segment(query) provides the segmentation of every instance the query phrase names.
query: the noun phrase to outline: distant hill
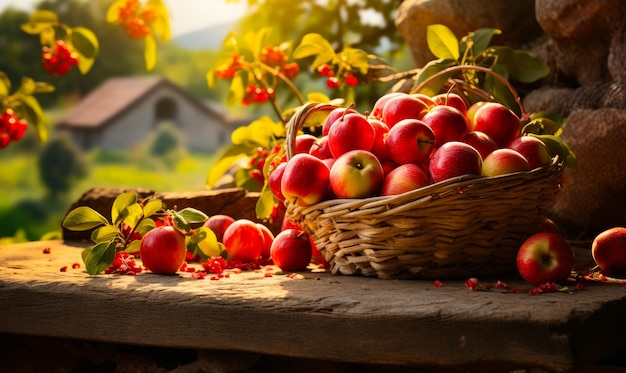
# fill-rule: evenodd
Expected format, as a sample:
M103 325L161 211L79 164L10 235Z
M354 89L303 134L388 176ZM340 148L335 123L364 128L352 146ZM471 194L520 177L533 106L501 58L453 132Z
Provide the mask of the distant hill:
M180 46L191 50L212 49L219 49L221 46L224 39L230 31L234 30L237 22L228 22L212 26L211 26L193 31L174 38L174 42Z

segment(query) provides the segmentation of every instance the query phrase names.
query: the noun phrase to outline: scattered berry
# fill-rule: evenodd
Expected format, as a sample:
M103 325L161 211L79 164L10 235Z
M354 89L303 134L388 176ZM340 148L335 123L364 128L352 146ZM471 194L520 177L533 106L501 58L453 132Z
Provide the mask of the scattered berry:
M46 254L50 254L51 252L51 251L50 247L46 247L43 249L43 253Z

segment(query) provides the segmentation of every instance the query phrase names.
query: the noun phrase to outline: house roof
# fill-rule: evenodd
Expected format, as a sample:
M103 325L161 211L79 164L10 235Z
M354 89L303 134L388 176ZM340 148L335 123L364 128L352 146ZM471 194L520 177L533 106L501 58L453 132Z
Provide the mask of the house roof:
M98 128L105 125L132 107L161 85L167 85L180 93L202 110L213 115L222 116L224 115L213 108L203 104L198 99L163 77L149 76L141 76L137 77L129 77L111 78L92 91L77 104L66 116L56 123L57 128Z

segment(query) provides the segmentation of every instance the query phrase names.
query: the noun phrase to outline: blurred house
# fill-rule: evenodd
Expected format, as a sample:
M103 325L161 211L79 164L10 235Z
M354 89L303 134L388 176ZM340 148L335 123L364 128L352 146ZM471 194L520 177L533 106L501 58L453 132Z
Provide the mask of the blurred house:
M245 120L231 120L217 108L203 102L170 81L161 77L124 77L110 79L92 91L66 116L54 125L58 129L70 132L76 144L84 150L99 148L109 150L127 150L143 142L162 124L168 123L177 128L182 135L187 149L200 152L212 152L231 141L231 134L236 127L250 123Z

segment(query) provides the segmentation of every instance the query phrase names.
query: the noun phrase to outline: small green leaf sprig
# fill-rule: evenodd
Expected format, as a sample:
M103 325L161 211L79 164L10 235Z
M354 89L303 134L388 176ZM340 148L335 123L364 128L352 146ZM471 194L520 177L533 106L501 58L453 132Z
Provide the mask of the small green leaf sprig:
M214 256L225 255L224 245L218 241L215 235L209 228L202 226L193 230L191 225L195 223L203 223L208 217L205 213L190 207L177 211L169 209L165 211L163 203L159 198L150 197L144 200L139 200L135 192L125 192L117 196L111 208L111 221L89 206L79 206L69 212L62 223L63 228L73 231L83 231L94 229L90 237L94 244L88 247L81 253L87 272L91 275L97 275L109 267L115 259L116 253L120 251L135 253L139 251L142 237L151 230L159 225L168 224L172 225L186 236L187 249L194 255L200 255L203 259ZM156 222L152 217L161 217Z

